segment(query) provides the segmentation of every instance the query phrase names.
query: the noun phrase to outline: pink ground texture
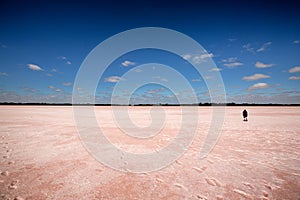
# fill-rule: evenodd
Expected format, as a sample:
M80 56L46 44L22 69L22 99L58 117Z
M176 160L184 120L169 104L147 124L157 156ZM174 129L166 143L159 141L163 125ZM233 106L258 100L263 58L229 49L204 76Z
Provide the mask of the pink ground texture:
M295 200L300 199L300 107L247 107L249 114L249 122L243 122L241 113L244 107L227 107L223 127L218 142L211 153L204 159L199 159L199 150L205 138L211 122L211 107L192 107L188 109L199 109L199 124L195 138L186 152L175 162L158 171L141 173L121 172L110 168L97 161L84 147L79 137L73 117L72 107L54 106L0 106L0 198L5 199L203 199L288 199ZM140 152L151 151L166 146L173 138L179 127L180 107L164 107L166 118L165 126L163 130L164 134L153 137L149 141L132 138L122 133L114 122L111 111L111 107L95 107L95 113L103 131L110 141L124 151ZM151 121L149 111L152 107L129 107L131 118L134 124L141 126L147 126Z

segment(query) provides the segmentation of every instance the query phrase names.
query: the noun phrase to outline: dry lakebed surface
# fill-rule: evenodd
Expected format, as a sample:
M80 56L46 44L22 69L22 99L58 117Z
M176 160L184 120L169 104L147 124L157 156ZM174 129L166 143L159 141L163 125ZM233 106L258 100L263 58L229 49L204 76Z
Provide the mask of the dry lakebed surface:
M113 169L103 164L93 157L87 150L80 139L73 116L72 106L0 106L0 113L0 195L1 199L148 199L262 199L281 199L300 200L300 107L262 107L258 106L240 107L226 107L226 112L222 129L218 142L206 158L200 159L199 152L210 126L212 117L212 107L191 107L187 109L199 109L199 120L194 139L184 154L169 165L157 171L138 173L134 173L129 170L124 172ZM96 106L94 112L103 132L110 142L123 151L128 151L136 153L155 151L169 144L175 136L180 126L181 108L174 106L163 107L166 118L161 133L149 139L136 139L121 132L113 117L112 107ZM131 119L136 126L147 127L151 122L151 107L133 106L128 108ZM249 122L243 122L241 113L245 107L249 113ZM189 127L185 127L184 131L189 132Z

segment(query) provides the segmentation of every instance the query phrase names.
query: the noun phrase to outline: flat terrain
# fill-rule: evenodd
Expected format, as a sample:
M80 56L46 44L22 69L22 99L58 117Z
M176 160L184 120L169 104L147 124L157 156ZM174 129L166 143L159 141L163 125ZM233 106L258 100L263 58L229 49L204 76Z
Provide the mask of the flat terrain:
M199 109L199 125L193 142L184 155L170 165L158 171L141 173L121 172L107 167L96 160L85 148L82 144L75 125L73 117L72 107L52 106L0 106L0 121L1 125L0 134L0 193L2 199L58 199L227 199L288 199L295 200L300 199L300 107L248 107L249 121L243 122L241 114L244 107L227 107L222 131L217 144L211 153L204 159L199 159L199 151L210 127L212 111L210 107L192 107L188 109ZM95 112L102 129L108 139L122 150L137 153L154 151L168 145L178 130L181 114L180 107L164 107L166 115L166 121L163 130L164 134L152 137L150 143L145 140L138 140L122 133L114 122L111 111L111 107L96 107ZM132 122L141 127L151 124L150 107L129 107Z

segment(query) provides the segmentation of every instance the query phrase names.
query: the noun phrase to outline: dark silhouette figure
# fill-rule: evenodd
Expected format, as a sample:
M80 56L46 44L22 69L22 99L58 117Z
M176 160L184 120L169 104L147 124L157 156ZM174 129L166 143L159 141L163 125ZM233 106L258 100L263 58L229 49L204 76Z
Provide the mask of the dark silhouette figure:
M242 112L244 120L242 121L248 121L247 116L248 118L248 113L246 109Z

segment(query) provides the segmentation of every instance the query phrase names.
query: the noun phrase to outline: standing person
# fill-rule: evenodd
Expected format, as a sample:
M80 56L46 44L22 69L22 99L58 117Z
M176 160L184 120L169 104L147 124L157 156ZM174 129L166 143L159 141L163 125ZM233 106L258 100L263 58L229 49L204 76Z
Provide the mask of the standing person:
M243 112L242 112L244 120L242 121L248 121L247 116L248 118L248 113L246 109L245 108Z

